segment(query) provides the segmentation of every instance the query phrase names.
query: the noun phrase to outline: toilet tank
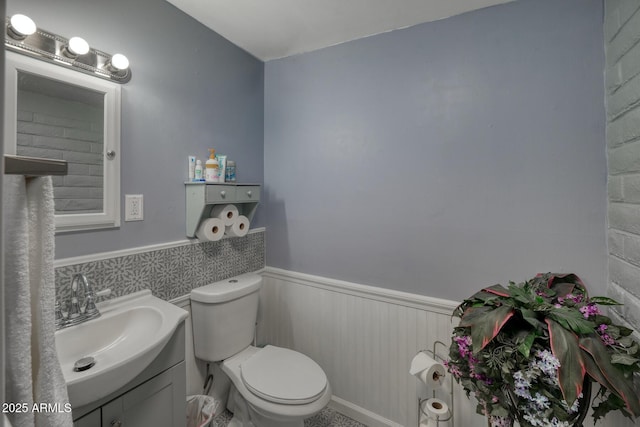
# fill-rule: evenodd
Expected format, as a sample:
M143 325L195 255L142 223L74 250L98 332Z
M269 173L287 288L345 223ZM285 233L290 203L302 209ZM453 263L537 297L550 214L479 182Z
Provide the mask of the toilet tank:
M193 289L190 294L191 302L191 317L193 329L194 346L195 356L199 359L212 362L223 360L241 351L252 343L254 336L262 276L250 273L210 284L205 286Z

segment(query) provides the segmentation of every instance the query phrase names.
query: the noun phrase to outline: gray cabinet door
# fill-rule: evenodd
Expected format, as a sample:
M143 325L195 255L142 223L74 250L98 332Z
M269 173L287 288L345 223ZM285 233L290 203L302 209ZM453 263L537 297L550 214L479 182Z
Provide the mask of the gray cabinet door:
M100 408L98 408L82 417L82 418L78 419L73 423L73 427L101 427L101 412Z
M102 427L177 427L185 425L186 415L186 391L184 370L186 365L182 362L124 394L118 398L102 406Z

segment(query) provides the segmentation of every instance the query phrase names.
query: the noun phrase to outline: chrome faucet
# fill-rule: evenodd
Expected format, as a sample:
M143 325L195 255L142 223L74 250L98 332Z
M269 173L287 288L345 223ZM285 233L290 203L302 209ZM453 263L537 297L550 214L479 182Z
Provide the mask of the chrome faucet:
M68 306L68 310L66 316L62 310L60 303L56 300L55 313L55 319L56 329L61 329L70 326L85 322L85 321L99 317L100 313L95 303L97 296L107 296L110 292L110 288L96 294L84 274L78 273L73 276L71 286L71 297ZM78 285L82 286L84 294L84 307L81 308L78 298Z

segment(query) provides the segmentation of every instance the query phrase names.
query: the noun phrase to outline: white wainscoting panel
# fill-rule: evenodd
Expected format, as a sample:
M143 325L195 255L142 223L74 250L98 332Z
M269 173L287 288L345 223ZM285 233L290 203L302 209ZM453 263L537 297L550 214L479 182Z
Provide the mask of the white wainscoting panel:
M309 356L322 366L330 381L335 398L333 404L342 412L370 426L402 426L413 427L418 425L418 397L431 397L431 391L408 373L411 360L420 349L432 349L433 342L439 340L449 344L453 325L451 314L457 302L443 300L340 281L267 267L263 275L258 332L258 344L272 344L297 350ZM486 418L475 414L475 402L469 401L460 387L455 384L455 427L486 427ZM438 397L448 402L448 387L438 392ZM453 424L440 422L440 426L448 427Z

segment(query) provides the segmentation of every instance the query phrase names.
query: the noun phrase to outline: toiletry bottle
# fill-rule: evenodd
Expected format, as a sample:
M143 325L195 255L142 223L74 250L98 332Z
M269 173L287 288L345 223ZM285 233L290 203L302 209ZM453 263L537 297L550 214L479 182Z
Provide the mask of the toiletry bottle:
M216 154L216 158L218 162L219 169L218 170L218 182L222 183L226 182L225 181L226 161L227 157L226 155Z
M210 153L210 156L205 165L205 180L208 182L219 182L218 177L219 165L217 160L215 156L215 149L209 149Z
M198 159L196 162L195 171L194 170L195 176L195 181L201 181L202 179L202 164L201 160Z
M195 170L196 160L195 156L188 156L188 179L192 181L195 179Z
M235 161L231 160L227 160L226 164L225 177L225 181L228 182L236 182L236 168Z

